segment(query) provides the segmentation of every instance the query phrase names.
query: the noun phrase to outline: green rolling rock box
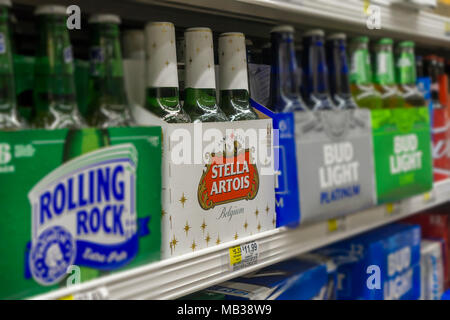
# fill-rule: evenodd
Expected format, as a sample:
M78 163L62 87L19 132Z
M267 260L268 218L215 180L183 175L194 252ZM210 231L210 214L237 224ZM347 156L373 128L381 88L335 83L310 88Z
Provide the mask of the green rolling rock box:
M372 122L375 165L376 184L378 203L393 202L409 196L428 191L432 188L433 177L432 172L431 141L429 112L426 107L420 108L394 109L372 110Z
M1 201L0 228L0 285L0 299L15 299L26 298L111 273L160 259L161 235L161 127L133 127L101 129L89 128L78 130L28 130L13 132L0 132L0 197Z

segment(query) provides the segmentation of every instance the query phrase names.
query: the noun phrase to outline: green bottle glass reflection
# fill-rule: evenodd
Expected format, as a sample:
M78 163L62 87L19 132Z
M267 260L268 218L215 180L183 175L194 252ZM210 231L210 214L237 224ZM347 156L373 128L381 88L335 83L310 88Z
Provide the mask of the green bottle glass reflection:
M25 124L20 118L18 114L17 107L15 89L15 84L13 62L9 23L9 8L12 4L8 1L2 1L0 4L0 130L14 130L26 127Z
M77 157L106 146L110 145L109 135L106 129L86 128L81 130L75 129L68 130L63 150L63 161L64 163ZM81 282L87 281L96 278L101 275L101 271L92 268L80 266L80 272Z
M85 125L77 108L74 75L74 69L72 49L69 38L69 34L66 25L66 8L62 6L45 5L37 7L34 15L37 15L39 32L39 40L34 71L35 75L34 80L34 90L33 94L34 106L32 121L33 126L40 128L54 129L65 128L78 128Z
M220 80L220 107L230 121L251 120L259 119L256 113L251 107L249 103L248 78L245 39L244 33L224 33L219 36L219 56L220 68L219 72Z
M133 124L127 98L123 76L123 69L119 33L120 17L110 14L99 14L91 16L89 22L91 26L89 94L88 111L88 122L91 126L104 128L114 126L129 126Z
M186 51L186 80L185 99L183 108L191 118L192 122L214 122L229 121L226 116L216 103L216 91L213 48L212 33L209 28L190 28L185 31Z
M423 107L427 105L427 104L423 96L418 89L416 85L416 67L414 49L414 42L410 41L404 41L399 44L399 54L397 58L396 65L396 72L398 87L400 92L404 98L406 107Z
M176 48L175 29L173 24L168 22L151 22L146 25L145 32L146 37L147 71L147 86L146 93L145 108L163 120L170 123L186 123L190 122L189 116L185 113L180 104L179 95Z
M368 47L368 37L358 37L353 39L350 46L351 56L350 86L352 95L357 105L362 108L373 109L382 109L382 104L381 95L376 91L372 83L372 79L371 64Z
M383 108L388 109L404 107L404 100L397 87L395 79L395 74L393 50L393 40L389 38L383 38L378 41L376 49L375 71L374 78L375 87L379 93L380 92L383 104Z

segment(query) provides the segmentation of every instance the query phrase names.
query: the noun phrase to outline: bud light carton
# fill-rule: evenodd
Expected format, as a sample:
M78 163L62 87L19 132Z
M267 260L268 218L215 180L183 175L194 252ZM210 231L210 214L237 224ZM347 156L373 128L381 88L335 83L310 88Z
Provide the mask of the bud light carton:
M417 300L420 296L420 227L415 225L392 224L388 226L376 229L362 235L357 236L318 250L314 253L332 258L337 266L337 299L354 300L360 299L367 300Z
M287 260L246 275L209 288L205 291L225 295L225 300L311 300L326 299L328 291L328 277L327 268L325 264L314 262L300 257Z
M421 300L439 300L444 290L444 267L442 253L442 241L422 240L421 247Z
M430 209L425 212L412 216L402 221L408 223L421 225L422 238L441 241L442 247L442 257L444 265L444 280L447 287L450 281L449 277L450 273L450 250L449 252L450 244L450 217L448 214L449 206L442 206Z
M117 270L128 268L159 259L161 239L160 223L161 157L161 132L159 127L91 129L74 130L28 130L13 132L0 132L0 195L1 199L0 238L2 243L0 267L0 298L5 299L25 298L104 275Z

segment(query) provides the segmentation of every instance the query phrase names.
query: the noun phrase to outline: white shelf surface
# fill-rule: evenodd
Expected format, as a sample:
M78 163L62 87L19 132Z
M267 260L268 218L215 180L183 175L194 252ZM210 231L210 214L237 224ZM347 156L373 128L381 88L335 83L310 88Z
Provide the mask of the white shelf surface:
M351 33L364 34L375 37L388 36L400 39L407 39L415 41L423 45L428 44L439 45L450 49L450 17L435 14L430 11L391 5L389 0L373 0L369 1L357 0L225 0L130 0L135 2L168 6L184 9L188 11L196 11L218 16L226 16L244 20L251 20L272 24L287 23L299 26L307 26L338 30ZM371 30L366 27L367 16L365 9L367 4L375 5L380 8L381 24L381 30Z
M92 292L103 292L103 297L111 299L174 299L197 291L258 269L352 236L406 217L426 209L450 201L450 179L436 183L430 192L412 197L393 204L377 206L360 212L355 213L333 222L333 226L339 226L333 231L329 221L315 223L301 226L295 229L280 228L243 239L226 243L190 254L153 263L129 270L120 272L71 287L61 289L45 294L33 297L33 299L56 299L79 294L83 295ZM229 248L252 241L257 241L259 255L257 264L237 271L232 271L229 264Z

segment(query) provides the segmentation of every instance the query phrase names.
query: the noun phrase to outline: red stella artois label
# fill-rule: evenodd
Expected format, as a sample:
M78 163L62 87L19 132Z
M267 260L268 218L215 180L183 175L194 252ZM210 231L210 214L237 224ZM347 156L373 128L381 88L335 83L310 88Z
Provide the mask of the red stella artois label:
M445 108L440 109L434 109L433 120L432 138L433 144L433 165L434 181L437 181L448 178L450 175L450 146L449 142L450 136L450 124L449 117Z
M210 163L206 165L198 187L198 200L201 207L206 210L213 208L219 204L223 204L241 200L251 200L255 198L259 189L259 177L256 165L251 163L250 150L246 149L229 156L223 153L215 154L211 154Z

